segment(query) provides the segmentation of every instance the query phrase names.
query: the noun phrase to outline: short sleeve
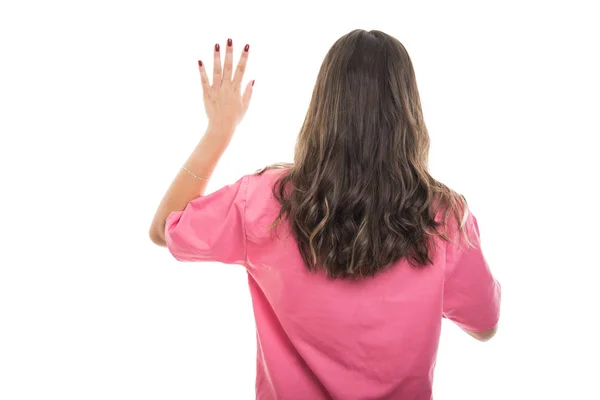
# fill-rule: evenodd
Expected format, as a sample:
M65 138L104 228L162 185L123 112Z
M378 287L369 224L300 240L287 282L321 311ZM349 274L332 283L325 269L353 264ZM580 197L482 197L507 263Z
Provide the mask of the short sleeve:
M248 174L234 183L223 187L208 195L199 197L189 202L183 211L172 212L166 220L165 233L166 244L172 255L179 261L208 261L244 265L246 256L245 212L246 196L248 181Z
M501 288L499 283L493 276L481 248L481 243L477 221L470 212L467 221L467 234L475 247L457 247L455 261L453 268L445 281L443 305L443 316L451 320L463 329L474 333L487 331L495 326L499 320L501 296Z

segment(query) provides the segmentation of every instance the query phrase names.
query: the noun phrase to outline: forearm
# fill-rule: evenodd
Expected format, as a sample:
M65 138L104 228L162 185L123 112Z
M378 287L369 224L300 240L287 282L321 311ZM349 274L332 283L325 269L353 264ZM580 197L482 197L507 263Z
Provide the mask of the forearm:
M165 246L165 225L167 217L172 211L183 211L190 201L204 194L208 182L194 177L182 168L176 176L164 196L155 214L150 230L150 237L155 244ZM218 162L228 145L232 132L231 128L218 128L209 126L206 132L185 163L185 167L198 177L209 179L213 172Z

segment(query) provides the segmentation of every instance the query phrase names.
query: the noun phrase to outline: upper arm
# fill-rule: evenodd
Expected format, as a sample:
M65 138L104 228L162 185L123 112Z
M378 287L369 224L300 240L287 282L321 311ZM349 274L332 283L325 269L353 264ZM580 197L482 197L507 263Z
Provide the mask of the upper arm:
M245 264L246 258L246 236L245 217L246 195L249 176L247 174L234 183L221 188L211 194L199 197L189 202L183 211L172 212L167 218L165 228L165 241L170 252L178 261L212 261L230 264Z
M467 232L475 247L466 246L457 252L450 275L446 279L444 287L443 316L451 320L468 333L480 340L487 340L495 334L500 312L501 290L500 284L493 276L481 248L481 244L477 222L474 216L470 213L467 223Z

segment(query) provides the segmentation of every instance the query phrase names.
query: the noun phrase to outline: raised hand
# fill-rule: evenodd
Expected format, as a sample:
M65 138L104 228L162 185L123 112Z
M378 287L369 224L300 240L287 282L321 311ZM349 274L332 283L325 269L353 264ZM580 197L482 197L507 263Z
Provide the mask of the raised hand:
M243 94L241 94L241 87L249 53L249 44L245 45L235 71L233 73L233 52L232 39L227 39L224 64L221 64L221 51L219 43L214 46L214 67L212 85L209 80L203 61L198 61L203 91L204 104L210 127L212 131L222 131L224 135L231 135L246 113L251 97L254 80L247 83Z

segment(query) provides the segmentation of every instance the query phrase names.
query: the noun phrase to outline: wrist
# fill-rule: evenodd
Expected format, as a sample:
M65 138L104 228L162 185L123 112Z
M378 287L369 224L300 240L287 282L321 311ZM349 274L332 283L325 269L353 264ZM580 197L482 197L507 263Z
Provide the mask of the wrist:
M218 137L230 138L233 134L236 128L236 125L232 123L209 123L206 130L206 135Z
M205 142L213 151L221 152L225 151L230 141L233 134L232 130L228 130L224 128L208 127L201 140L201 142Z

